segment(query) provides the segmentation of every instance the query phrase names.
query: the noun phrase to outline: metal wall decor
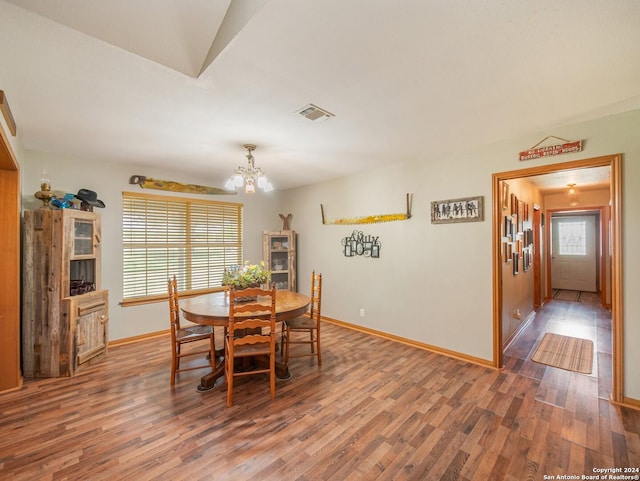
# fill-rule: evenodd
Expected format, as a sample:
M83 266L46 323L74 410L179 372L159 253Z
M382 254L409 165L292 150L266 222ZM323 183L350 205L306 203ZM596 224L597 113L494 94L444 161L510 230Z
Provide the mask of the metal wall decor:
M431 223L436 224L482 221L483 221L483 196L477 196L475 197L470 197L431 202Z
M360 231L353 231L352 235L341 240L341 243L343 247L343 252L346 257L352 257L358 255L367 257L378 258L380 253L381 246L379 240L379 236L365 235Z
M330 220L326 219L323 204L320 205L321 209L322 221L323 225L333 224L338 225L361 224L377 223L384 222L406 220L411 219L411 214L412 194L406 193L406 213L402 214L391 214L373 215L361 217L336 219Z

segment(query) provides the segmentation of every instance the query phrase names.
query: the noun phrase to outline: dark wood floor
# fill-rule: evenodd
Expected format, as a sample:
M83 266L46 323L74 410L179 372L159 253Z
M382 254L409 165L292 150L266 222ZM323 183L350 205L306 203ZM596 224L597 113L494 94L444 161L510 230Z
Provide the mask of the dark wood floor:
M0 395L0 480L262 480L514 480L542 480L545 476L593 474L593 468L640 467L640 412L617 407L608 402L611 375L610 316L597 306L597 298L586 296L580 302L552 301L544 306L526 331L507 349L505 370L496 371L325 323L322 369L303 357L291 361L292 380L278 382L275 402L269 399L267 379L248 379L235 387L233 408L226 408L224 387L200 394L194 391L202 371L181 372L174 391L169 388L169 339L160 338L112 348L108 358L75 378L28 381L22 391ZM534 344L547 331L594 339L597 351L593 375L576 374L534 363L528 359Z

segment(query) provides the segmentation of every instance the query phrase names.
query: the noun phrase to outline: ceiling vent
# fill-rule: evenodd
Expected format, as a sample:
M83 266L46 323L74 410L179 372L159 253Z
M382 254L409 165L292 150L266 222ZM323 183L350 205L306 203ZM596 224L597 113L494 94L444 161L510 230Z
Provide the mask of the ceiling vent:
M335 115L312 104L308 104L308 105L297 111L302 116L313 121L323 121L327 120Z

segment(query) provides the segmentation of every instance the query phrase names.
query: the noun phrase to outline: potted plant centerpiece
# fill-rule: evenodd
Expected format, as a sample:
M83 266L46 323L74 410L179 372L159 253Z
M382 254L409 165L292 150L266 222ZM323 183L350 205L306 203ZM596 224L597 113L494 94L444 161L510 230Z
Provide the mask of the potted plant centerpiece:
M267 270L263 260L258 264L251 264L250 261L246 261L242 267L237 265L225 269L223 276L223 285L235 287L236 291L253 287L259 287L265 284L269 284L271 279L271 271ZM247 298L238 296L235 299L240 302L249 300L253 300L256 298Z

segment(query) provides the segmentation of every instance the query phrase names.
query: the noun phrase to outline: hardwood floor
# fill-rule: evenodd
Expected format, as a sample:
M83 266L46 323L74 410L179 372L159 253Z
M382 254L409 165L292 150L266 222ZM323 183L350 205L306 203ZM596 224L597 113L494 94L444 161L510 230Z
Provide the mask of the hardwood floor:
M234 387L234 406L227 409L224 385L204 394L194 390L204 370L179 373L174 391L169 386L170 356L168 336L111 348L108 358L73 378L29 380L21 391L0 395L0 479L5 480L293 480L518 480L542 480L546 476L595 474L593 468L640 468L640 412L614 406L608 400L611 371L609 315L587 296L582 302L552 301L543 307L527 329L505 352L506 369L496 371L326 323L323 327L323 364L319 368L312 358L291 359L292 380L277 382L276 401L270 401L267 379L250 378ZM527 359L536 342L546 330L593 339L597 350L593 375L578 374L541 365Z

